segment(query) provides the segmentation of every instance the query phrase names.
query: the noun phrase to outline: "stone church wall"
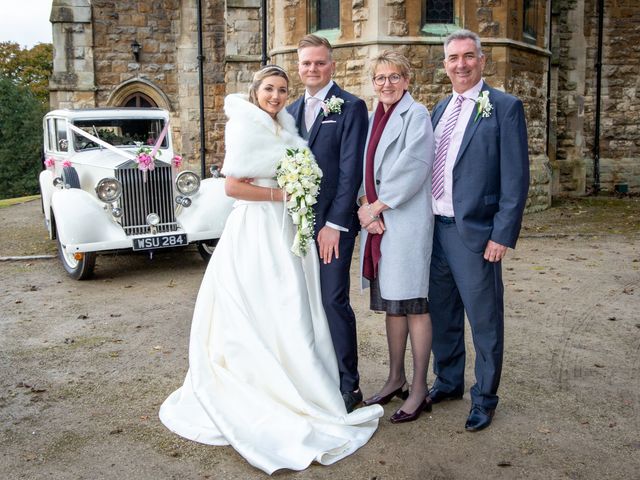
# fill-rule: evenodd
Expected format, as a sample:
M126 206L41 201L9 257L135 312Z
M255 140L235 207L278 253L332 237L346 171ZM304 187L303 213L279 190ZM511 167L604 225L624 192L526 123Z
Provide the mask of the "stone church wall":
M557 158L554 162L554 193L567 193L581 195L594 189L594 149L596 102L596 74L598 30L597 0L563 0L555 4L553 22L557 39L554 43L554 55L557 65L557 90L552 93L557 99L557 116L553 118L557 135ZM636 0L604 0L601 101L599 174L601 190L611 192L619 185L626 185L629 190L637 192L640 188L640 132L638 127L640 108L640 57L639 53L640 35L637 26L640 22L640 7Z
M533 210L548 206L552 194L585 194L593 185L593 151L595 123L595 61L597 41L597 0L552 0L551 24L544 0L538 2L536 40L522 38L523 2L515 0L455 0L455 22L480 33L487 58L485 78L493 86L515 94L523 100L527 117L532 177L528 209ZM150 95L160 106L171 110L176 148L187 158L187 167L200 171L200 147L196 0L115 1L111 0L53 0L54 72L50 82L52 108L119 106L129 92L139 91ZM340 3L340 30L326 32L332 43L337 67L335 79L344 88L365 99L370 110L376 105L369 74L369 59L386 48L398 48L411 60L414 74L410 87L412 95L430 109L451 89L442 64L442 39L453 26L422 25L423 0L355 0ZM639 75L640 9L636 0L605 0L600 167L601 189L612 190L616 184L627 184L631 191L640 189ZM259 0L202 0L206 164L221 163L224 157L224 95L234 92L245 92L261 61L261 13ZM292 99L303 92L297 73L296 43L309 29L309 3L296 0L270 0L268 4L268 62L280 64L290 72ZM131 44L135 40L142 46L138 61L132 55Z

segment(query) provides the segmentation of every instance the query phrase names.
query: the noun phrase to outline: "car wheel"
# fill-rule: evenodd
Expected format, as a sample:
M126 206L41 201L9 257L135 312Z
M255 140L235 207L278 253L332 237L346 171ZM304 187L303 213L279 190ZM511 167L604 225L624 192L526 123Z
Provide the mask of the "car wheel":
M57 235L58 254L64 268L70 277L76 280L83 280L92 276L94 270L96 258L96 252L84 252L81 258L77 259L72 252L67 252L60 242L59 235Z
M207 240L199 242L197 244L198 251L205 262L209 261L218 242L218 239L210 239L212 240Z

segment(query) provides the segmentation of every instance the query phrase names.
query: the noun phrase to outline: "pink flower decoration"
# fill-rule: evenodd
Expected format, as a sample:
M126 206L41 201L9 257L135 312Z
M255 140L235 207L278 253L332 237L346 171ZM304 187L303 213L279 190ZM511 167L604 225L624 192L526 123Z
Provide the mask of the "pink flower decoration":
M330 111L330 110L329 106L325 103L323 102L321 106L322 106L323 112L325 117L329 115Z
M63 167L71 167L72 165L72 163L67 159L66 158L63 162Z
M140 153L142 154L138 154L135 160L138 164L141 171L152 171L155 167L153 158L149 155L145 153Z
M46 168L51 168L55 166L55 159L51 157L48 158L44 160L44 164Z
M179 155L174 155L174 156L172 159L172 165L176 168L180 168L182 164L183 160L183 157Z

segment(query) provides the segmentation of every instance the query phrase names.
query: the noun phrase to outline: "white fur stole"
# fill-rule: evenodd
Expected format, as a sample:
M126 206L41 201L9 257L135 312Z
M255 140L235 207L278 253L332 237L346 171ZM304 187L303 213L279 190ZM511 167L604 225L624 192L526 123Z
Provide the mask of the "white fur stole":
M241 94L230 94L225 99L224 109L228 119L225 129L225 146L226 150L222 174L238 178L246 177L257 178L274 178L276 165L284 157L287 148L300 148L308 145L298 134L294 118L284 109L277 114L278 126L271 116L249 101L247 95Z

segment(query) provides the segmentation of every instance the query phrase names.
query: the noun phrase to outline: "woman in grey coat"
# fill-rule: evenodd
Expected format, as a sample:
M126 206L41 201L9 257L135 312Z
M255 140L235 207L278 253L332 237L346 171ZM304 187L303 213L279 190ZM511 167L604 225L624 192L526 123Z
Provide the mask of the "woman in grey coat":
M385 384L377 394L365 401L365 405L386 404L396 396L404 399L404 404L389 418L393 424L416 420L422 412L431 410L431 402L427 392L426 380L431 344L432 333L428 305L429 270L432 246L433 220L431 205L431 174L434 155L434 139L429 113L423 105L416 103L407 90L410 78L410 64L406 57L396 51L385 51L372 60L373 86L379 98L377 109L370 119L369 131L365 148L364 179L358 214L363 230L361 241L361 254L363 286L371 285L371 309L386 312L386 325L390 362L389 376ZM414 372L409 390L404 368L404 356L408 336L411 341Z

